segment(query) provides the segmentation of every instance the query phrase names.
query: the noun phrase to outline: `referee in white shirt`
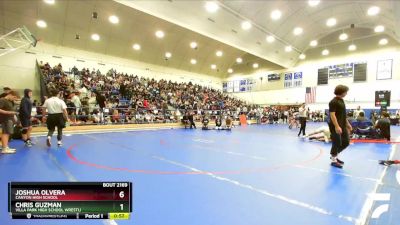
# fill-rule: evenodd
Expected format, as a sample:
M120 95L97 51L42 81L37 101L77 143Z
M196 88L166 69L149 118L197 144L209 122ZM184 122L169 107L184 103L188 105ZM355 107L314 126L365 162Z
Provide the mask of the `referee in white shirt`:
M305 131L306 127L307 115L307 111L305 106L306 106L304 102L300 107L299 110L299 115L300 125L301 125L298 135L299 137L302 132L303 136L307 135L306 134Z
M58 131L57 138L58 142L57 143L59 147L62 146L62 131L64 127L65 129L65 123L68 119L67 108L65 102L58 97L59 93L59 91L54 89L50 91L51 98L48 99L44 102L43 107L47 109L48 116L47 119L48 136L47 137L47 146L50 147L51 145L51 138L54 132L56 126ZM43 110L43 118L44 120L46 114L46 110Z

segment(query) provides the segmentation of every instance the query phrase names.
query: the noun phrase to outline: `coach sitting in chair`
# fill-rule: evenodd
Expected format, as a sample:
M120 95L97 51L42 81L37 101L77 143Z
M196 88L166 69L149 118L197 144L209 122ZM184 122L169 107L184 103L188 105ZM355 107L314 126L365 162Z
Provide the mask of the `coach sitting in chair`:
M358 122L364 122L369 120L365 117L365 116L364 112L361 111L356 119Z

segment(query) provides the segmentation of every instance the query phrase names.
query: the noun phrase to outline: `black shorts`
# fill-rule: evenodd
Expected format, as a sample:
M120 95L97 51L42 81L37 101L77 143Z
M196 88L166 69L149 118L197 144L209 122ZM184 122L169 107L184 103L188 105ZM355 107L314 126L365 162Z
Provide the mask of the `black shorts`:
M56 127L60 129L65 128L65 121L62 113L58 114L49 114L47 120L47 127L49 130L53 130Z
M31 119L28 117L20 116L20 121L23 128L26 128L32 126Z

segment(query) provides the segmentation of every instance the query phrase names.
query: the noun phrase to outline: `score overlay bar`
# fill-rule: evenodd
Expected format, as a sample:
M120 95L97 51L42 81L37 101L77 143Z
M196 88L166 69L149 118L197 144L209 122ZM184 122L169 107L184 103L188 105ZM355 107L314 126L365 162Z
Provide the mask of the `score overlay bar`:
M9 205L8 210L13 219L127 219L132 211L132 182L10 182L8 190L9 198Z

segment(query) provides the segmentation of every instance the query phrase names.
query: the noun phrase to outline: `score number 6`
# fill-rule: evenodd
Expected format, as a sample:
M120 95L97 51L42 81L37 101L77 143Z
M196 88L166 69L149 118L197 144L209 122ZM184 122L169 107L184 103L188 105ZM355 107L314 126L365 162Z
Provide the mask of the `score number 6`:
M119 196L122 200L123 199L125 195L124 192L125 191L121 191L119 194ZM123 204L120 204L121 210L121 211L125 210L123 208Z

